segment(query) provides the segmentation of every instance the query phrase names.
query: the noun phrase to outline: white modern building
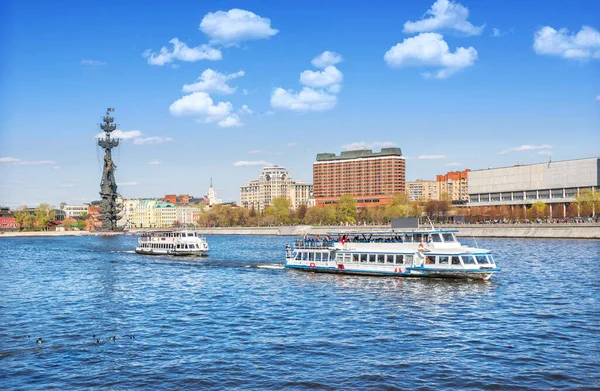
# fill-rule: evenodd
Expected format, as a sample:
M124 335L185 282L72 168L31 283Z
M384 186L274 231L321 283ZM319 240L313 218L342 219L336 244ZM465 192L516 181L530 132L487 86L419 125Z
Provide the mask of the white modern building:
M521 205L525 207L539 201L548 204L552 212L552 208L560 207L565 215L567 205L575 200L580 191L585 190L600 191L600 158L589 158L572 160L524 165L509 167L469 171L469 199L468 206L512 206Z
M84 205L68 205L64 203L60 205L61 210L65 211L66 217L80 217L88 213L88 208L89 204L87 203L82 204Z
M258 211L262 211L271 204L272 199L279 197L285 197L290 200L292 209L295 209L303 204L308 205L313 192L313 185L305 182L292 180L291 174L286 168L277 166L263 168L258 179L252 180L248 183L240 186L240 198L241 206L251 209L253 208Z

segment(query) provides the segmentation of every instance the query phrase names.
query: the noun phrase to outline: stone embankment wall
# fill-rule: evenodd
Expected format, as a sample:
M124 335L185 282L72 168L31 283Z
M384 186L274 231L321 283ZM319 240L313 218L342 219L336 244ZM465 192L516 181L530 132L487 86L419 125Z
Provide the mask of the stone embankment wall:
M458 237L465 237L528 238L557 238L580 239L600 239L600 224L587 224L544 224L510 225L464 225L435 227L445 229L459 229ZM331 226L327 227L295 226L285 227L249 227L227 228L200 228L199 232L209 235L221 234L228 235L274 235L297 236L306 234L323 235L329 232L358 232L362 231L377 232L390 231L391 227L383 226Z
M459 229L458 237L472 237L481 238L485 237L504 238L548 238L581 239L600 239L600 224L584 223L586 224L547 224L493 225L462 225L454 226L446 225L435 228L450 229ZM261 227L201 228L196 231L206 235L265 235L298 236L307 234L318 235L324 235L330 232L343 232L347 233L358 232L382 232L391 230L390 226L321 226L317 227L307 226L283 226L279 227ZM124 232L102 232L72 231L66 232L44 231L42 232L0 232L0 237L29 237L80 236L113 235L122 235ZM131 234L142 230L130 230Z

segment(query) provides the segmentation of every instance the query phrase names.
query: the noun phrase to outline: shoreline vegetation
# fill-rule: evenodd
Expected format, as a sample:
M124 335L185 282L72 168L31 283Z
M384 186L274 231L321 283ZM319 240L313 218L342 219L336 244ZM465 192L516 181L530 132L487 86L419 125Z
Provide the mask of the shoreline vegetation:
M528 224L464 224L450 225L446 224L436 225L436 228L447 229L459 229L457 236L461 237L490 238L537 238L574 239L600 239L600 223L562 223L558 224L546 223L532 223ZM391 231L391 226L373 225L323 226L297 225L293 226L247 227L201 227L192 229L204 235L260 235L283 236L323 235L332 232L349 233L365 231L372 232ZM66 231L0 232L0 237L53 237L76 236L104 236L135 235L140 232L149 230L143 229L131 229L124 231L111 232L93 231Z

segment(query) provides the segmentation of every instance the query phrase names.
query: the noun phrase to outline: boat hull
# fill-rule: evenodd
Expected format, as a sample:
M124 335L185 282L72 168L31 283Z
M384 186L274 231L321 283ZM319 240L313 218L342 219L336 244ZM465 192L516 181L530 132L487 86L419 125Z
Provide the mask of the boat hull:
M395 268L394 270L361 270L348 268L344 265L338 265L338 267L311 266L290 264L285 263L285 267L291 269L308 272L319 273L325 273L372 276L391 277L412 277L435 278L457 279L480 280L488 281L492 275L500 270L499 268L474 270L456 269L437 269L418 267Z
M166 250L158 251L159 249L137 249L134 251L138 254L147 255L159 255L182 256L196 256L201 257L208 256L208 252L203 250L197 251L182 251Z

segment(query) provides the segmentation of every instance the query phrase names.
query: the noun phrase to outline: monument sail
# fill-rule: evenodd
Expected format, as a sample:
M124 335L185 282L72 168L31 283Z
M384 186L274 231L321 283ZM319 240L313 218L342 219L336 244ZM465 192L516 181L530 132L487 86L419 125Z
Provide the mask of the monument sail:
M112 159L111 150L119 145L119 139L112 139L111 134L116 128L113 117L108 114L114 111L114 108L108 108L101 124L100 127L105 133L104 137L98 139L98 144L104 151L104 162L100 193L101 197L101 206L99 219L101 220L102 225L101 227L103 231L109 231L118 230L117 225L118 215L120 211L117 202L117 186L114 173L117 168Z

